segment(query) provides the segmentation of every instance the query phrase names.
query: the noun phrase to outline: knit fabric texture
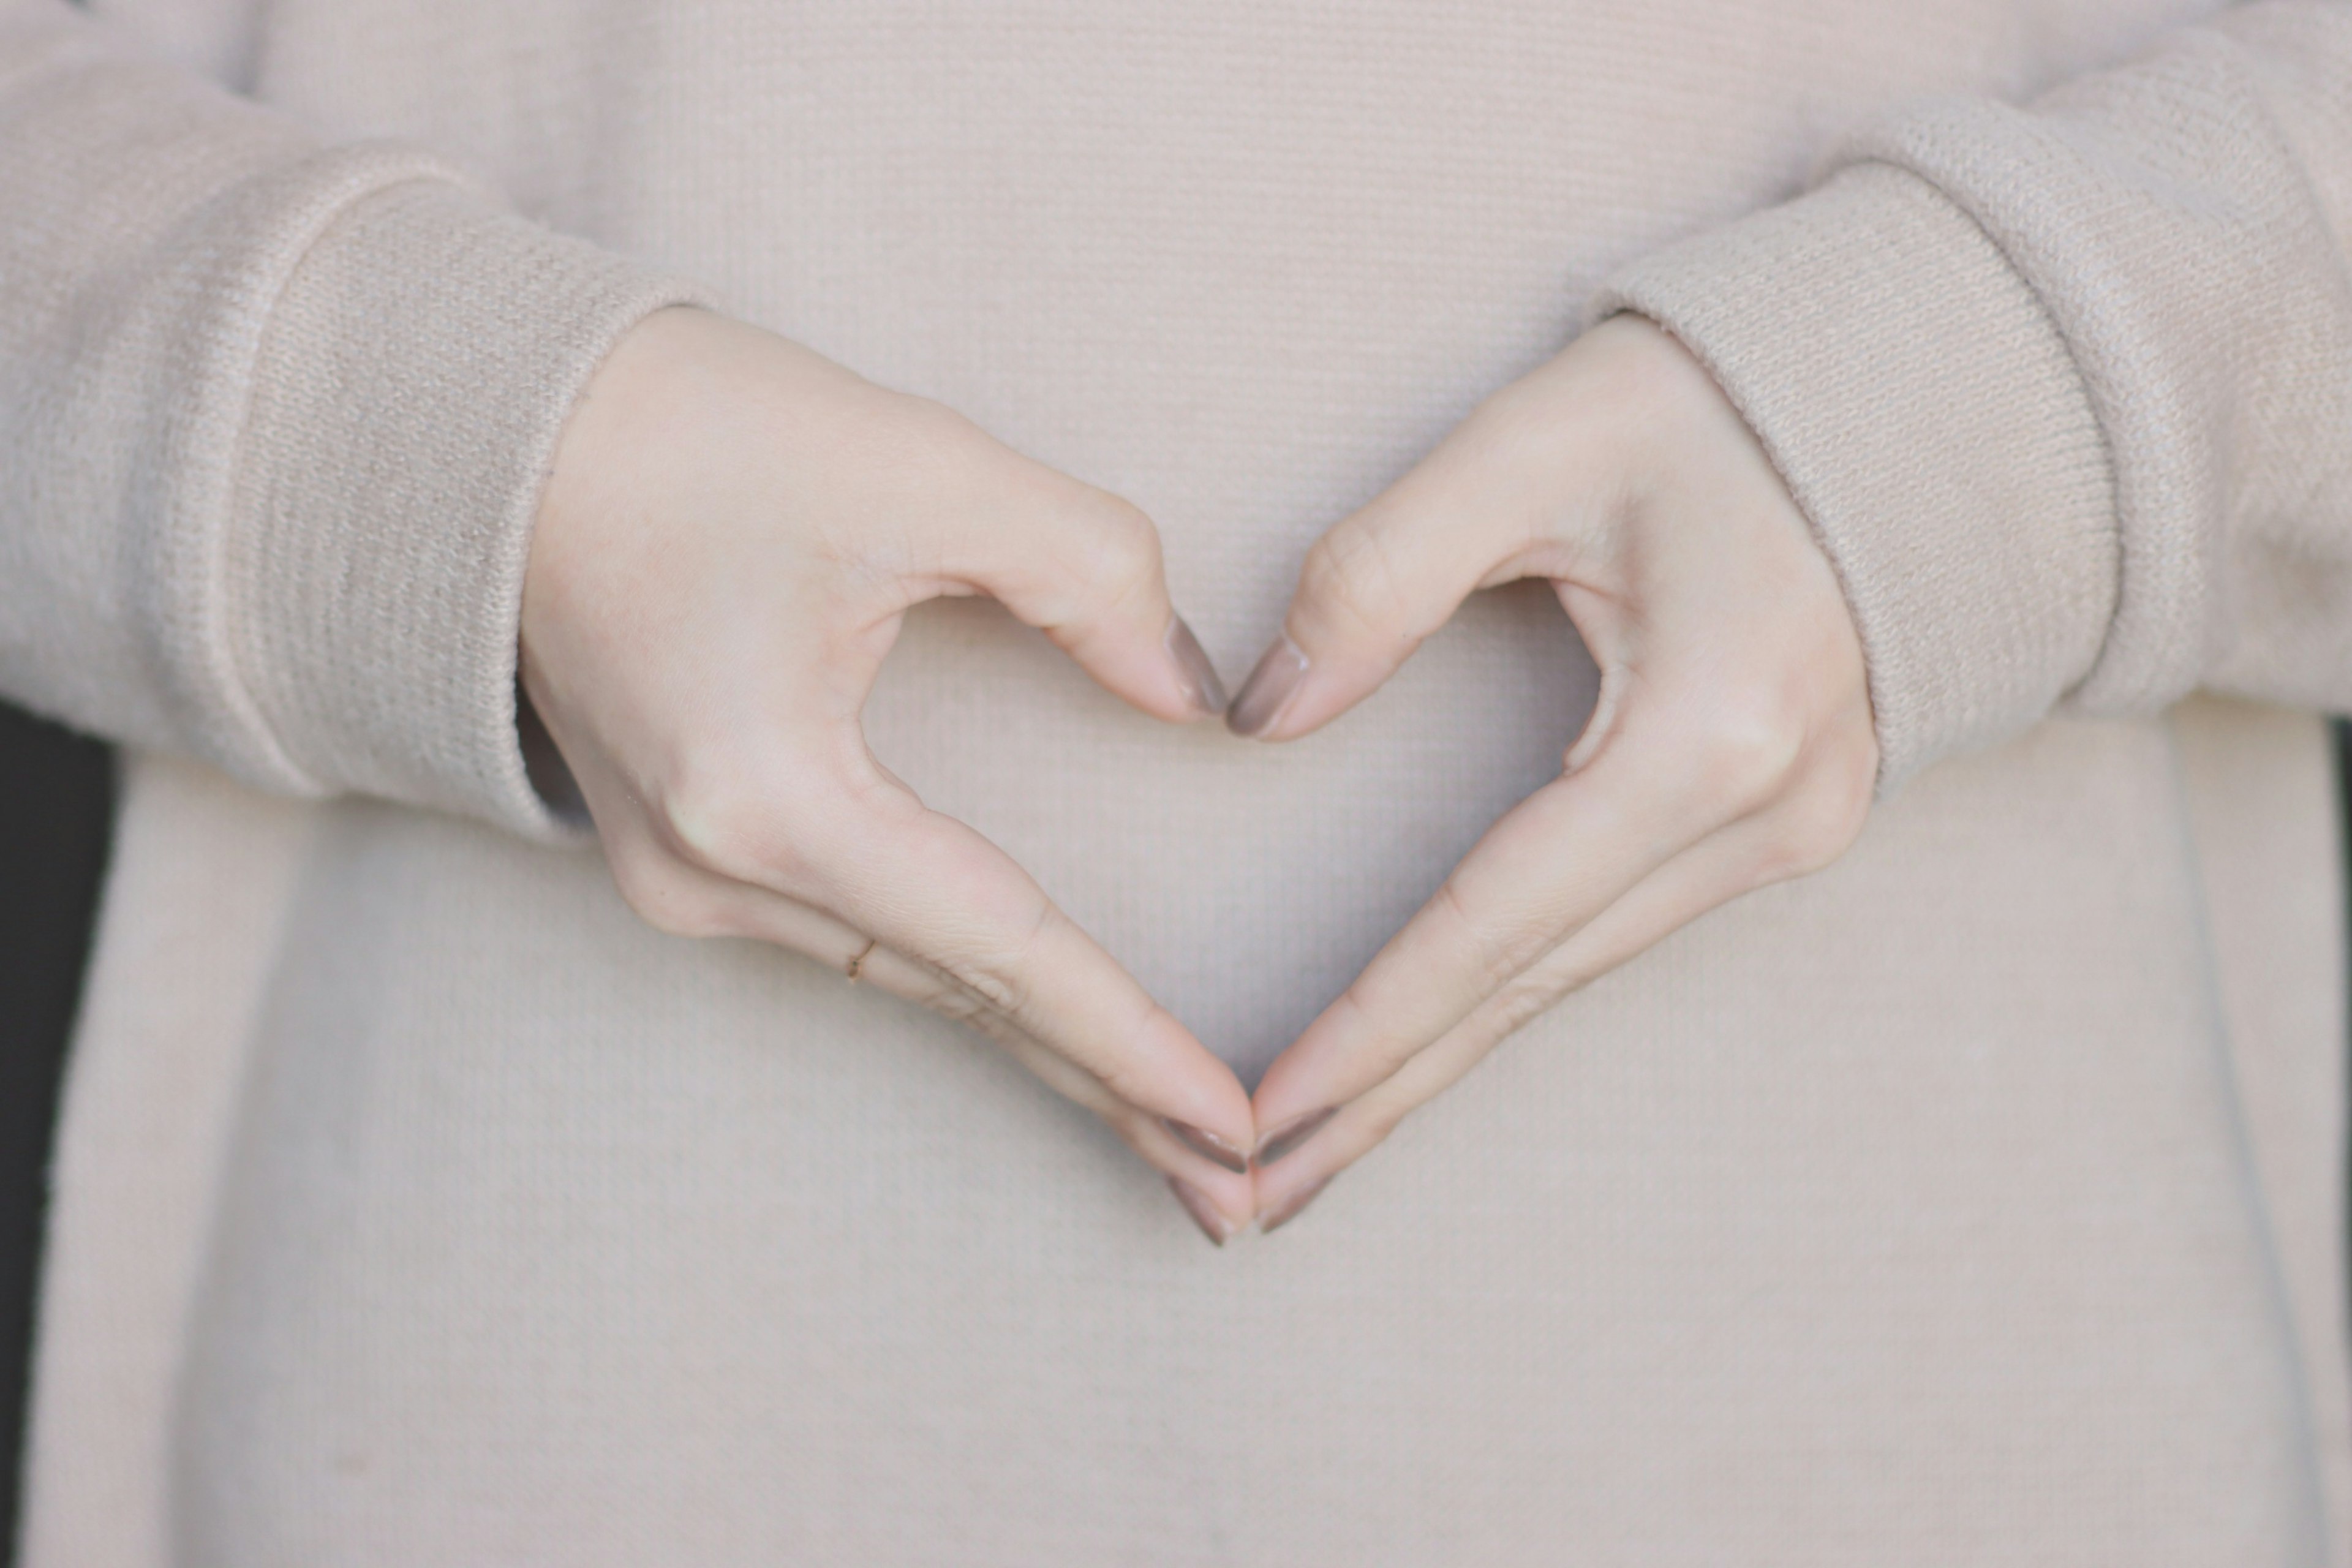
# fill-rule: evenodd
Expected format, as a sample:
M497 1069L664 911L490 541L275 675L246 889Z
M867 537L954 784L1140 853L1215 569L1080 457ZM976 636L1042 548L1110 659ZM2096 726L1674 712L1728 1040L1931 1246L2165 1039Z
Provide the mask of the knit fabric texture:
M2340 5L2175 0L1861 0L876 5L870 0L0 0L0 693L124 744L127 803L59 1135L23 1547L31 1568L473 1563L1228 1563L2334 1564L2352 1563L2344 1258L2344 923L2324 710L2352 707L2352 24ZM651 932L528 784L513 708L519 601L539 490L567 414L608 347L652 310L715 300L882 382L948 402L1025 453L1135 500L1159 524L1176 601L1230 675L1273 636L1307 544L1592 318L1638 310L1691 348L1750 422L1835 566L1864 646L1886 786L1860 844L1834 867L1713 913L1545 1014L1276 1235L1214 1253L1116 1140L971 1034L789 954ZM1336 995L1498 813L1557 773L1598 679L1545 584L1481 594L1372 699L1309 741L1270 748L1134 714L984 602L912 613L865 716L877 757L1003 847L1245 1079Z

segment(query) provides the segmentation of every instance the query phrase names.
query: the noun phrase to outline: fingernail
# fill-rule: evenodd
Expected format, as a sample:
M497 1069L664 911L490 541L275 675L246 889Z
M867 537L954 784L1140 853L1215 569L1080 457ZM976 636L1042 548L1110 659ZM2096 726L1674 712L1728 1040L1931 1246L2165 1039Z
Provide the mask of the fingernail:
M1186 698L1204 715L1219 715L1226 710L1229 698L1213 663L1190 626L1181 616L1171 618L1165 643L1182 673Z
M1234 734L1254 738L1270 729L1300 686L1308 668L1307 657L1285 635L1264 653L1227 710L1227 725Z
M1162 1118L1162 1124L1172 1134L1196 1152L1234 1173L1246 1173L1249 1160L1242 1150L1218 1135L1171 1118Z
M1172 1194L1203 1234L1217 1247L1223 1247L1239 1228L1238 1225L1215 1205L1205 1194L1182 1179L1171 1176L1167 1179Z
M1327 1176L1297 1192L1275 1208L1260 1215L1258 1225L1261 1234L1270 1234L1296 1216L1325 1189L1330 1179Z
M1328 1107L1295 1119L1276 1130L1260 1142L1255 1156L1255 1163L1261 1166L1271 1164L1293 1152L1324 1126L1336 1113L1336 1108Z

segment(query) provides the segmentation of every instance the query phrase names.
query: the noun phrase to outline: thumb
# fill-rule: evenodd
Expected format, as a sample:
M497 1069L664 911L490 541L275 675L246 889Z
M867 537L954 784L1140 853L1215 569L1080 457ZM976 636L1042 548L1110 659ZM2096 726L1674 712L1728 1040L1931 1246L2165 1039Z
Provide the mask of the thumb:
M1016 455L1012 486L995 518L971 520L951 549L964 559L959 575L998 599L1019 619L1042 630L1105 688L1156 717L1181 722L1221 714L1228 704L1225 690L1205 651L1171 604L1158 531L1142 510L1120 498Z
M1528 531L1526 510L1487 480L1473 426L1466 424L1414 469L1359 511L1334 525L1311 546L1286 617L1283 633L1263 654L1227 710L1227 723L1236 734L1265 741L1291 740L1326 724L1374 690L1477 589L1519 574L1510 564Z

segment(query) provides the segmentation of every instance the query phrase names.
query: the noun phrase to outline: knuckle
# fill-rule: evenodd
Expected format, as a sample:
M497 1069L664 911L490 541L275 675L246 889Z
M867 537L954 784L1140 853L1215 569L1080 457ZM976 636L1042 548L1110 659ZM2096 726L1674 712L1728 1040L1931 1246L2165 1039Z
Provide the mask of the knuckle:
M946 970L959 984L967 989L980 1005L1013 1019L1024 1016L1027 992L1017 977L995 967L984 960L950 963Z
M1533 949L1540 945L1540 939L1534 931L1522 931L1515 937L1496 932L1472 910L1454 879L1448 877L1433 897L1435 905L1455 928L1458 944L1471 960L1483 992L1490 994L1507 985L1523 971Z
M730 921L707 892L680 872L666 855L649 845L610 854L607 860L622 898L637 918L655 930L672 936L699 938L736 934Z
M1147 514L1139 507L1122 498L1104 491L1091 491L1096 526L1106 542L1107 550L1130 569L1147 569L1157 562L1160 553L1158 531Z
M1769 695L1735 703L1707 736L1701 764L1701 785L1708 800L1729 817L1745 816L1771 804L1781 796L1794 774L1804 749L1805 725L1788 705Z
M1301 569L1302 596L1356 623L1359 628L1391 635L1408 619L1410 600L1400 579L1393 555L1378 530L1353 519L1334 526L1312 545Z
M800 884L811 870L801 847L813 841L808 808L809 790L794 787L782 771L717 754L683 769L661 792L651 814L654 828L667 848L692 866L734 879L781 888Z
M924 1005L950 1020L971 1027L997 1044L1016 1051L1024 1037L1021 1030L1002 1014L961 984L952 983L942 985L935 996L927 999Z
M656 814L656 827L672 850L692 864L724 876L741 877L761 860L766 848L764 826L751 793L733 773L698 770L686 773L662 794Z
M1055 911L1050 903L1041 903L1024 930L1016 937L992 942L979 952L950 957L942 964L948 973L992 1008L1017 1022L1027 1022L1034 1016L1034 989L1031 980L1030 956L1055 921Z
M1007 1026L988 1003L961 980L927 963L917 965L930 982L918 999L922 1005L953 1021L971 1025L996 1038L998 1029Z
M1103 496L1092 510L1087 533L1089 548L1086 574L1090 595L1106 603L1118 604L1148 590L1160 579L1161 558L1158 531L1142 510L1116 497Z
M1534 1020L1559 1002L1576 985L1572 975L1529 973L1507 986L1497 998L1491 1033L1493 1042L1498 1042Z
M1123 1058L1115 1058L1097 1065L1091 1073L1107 1091L1120 1101L1132 1104L1147 1100L1152 1086L1136 1067Z
M1758 856L1752 883L1760 887L1819 872L1840 858L1860 836L1872 803L1874 779L1869 772L1836 765L1817 766L1773 815L1771 835Z
M1841 857L1859 838L1873 802L1876 778L1866 756L1840 755L1825 760L1811 770L1801 792L1790 800L1784 835L1783 876L1802 876L1822 869Z

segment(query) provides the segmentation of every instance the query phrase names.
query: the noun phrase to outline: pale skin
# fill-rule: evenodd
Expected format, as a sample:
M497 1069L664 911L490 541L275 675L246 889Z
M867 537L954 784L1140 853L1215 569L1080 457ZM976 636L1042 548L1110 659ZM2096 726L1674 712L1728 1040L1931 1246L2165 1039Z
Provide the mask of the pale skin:
M1555 782L1499 820L1429 902L1271 1068L1253 1100L1231 1072L976 831L926 808L866 748L861 706L908 607L938 595L987 593L1049 637L1112 693L1170 722L1208 717L1223 696L1170 604L1156 531L1133 506L1020 456L940 405L882 389L784 340L715 315L679 309L651 316L616 347L567 425L535 530L521 616L523 685L579 783L623 897L662 931L768 941L982 1028L1053 1088L1092 1110L1164 1174L1202 1230L1221 1243L1254 1219L1272 1229L1538 1011L1731 897L1832 860L1861 829L1878 762L1859 644L1831 569L1762 451L1706 374L1663 332L1632 317L1607 321L1482 406L1418 467L1313 547L1279 639L1234 705L1234 727L1275 742L1311 732L1370 695L1475 590L1520 577L1549 578L1603 672L1601 704Z
M1711 377L1665 332L1636 317L1605 321L1545 365L1492 396L1412 471L1311 548L1279 639L1234 702L1236 727L1275 742L1310 733L1369 696L1475 590L1526 577L1549 580L1602 673L1600 702L1555 780L1499 819L1359 976L1270 1067L1254 1099L1264 1147L1256 1170L1262 1226L1279 1225L1519 1026L1569 994L1736 896L1828 865L1859 835L1874 793L1878 757L1860 642L1832 570L1765 453Z
M1247 1094L1233 1073L1056 908L1028 875L973 829L923 806L867 750L859 719L865 700L909 607L938 596L987 593L1045 634L1105 687L1149 713L1177 723L1213 717L1223 699L1170 605L1156 531L1132 505L1020 456L940 405L883 389L790 342L713 313L677 309L654 314L616 345L567 423L535 526L521 607L524 689L580 785L620 891L640 916L666 932L763 940L981 1028L1055 1089L1100 1115L1142 1158L1171 1176L1205 1228L1239 1229L1255 1211L1243 1156L1255 1136Z

